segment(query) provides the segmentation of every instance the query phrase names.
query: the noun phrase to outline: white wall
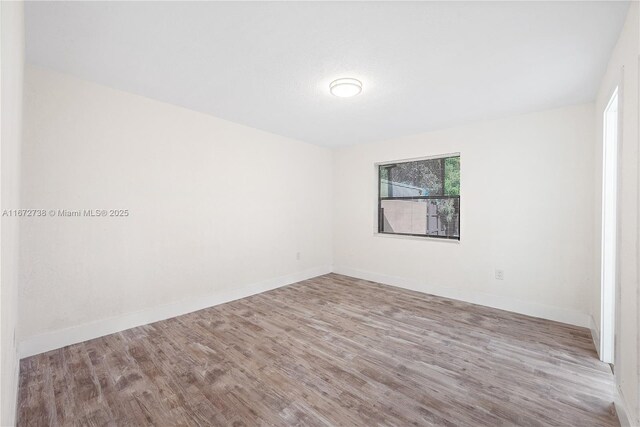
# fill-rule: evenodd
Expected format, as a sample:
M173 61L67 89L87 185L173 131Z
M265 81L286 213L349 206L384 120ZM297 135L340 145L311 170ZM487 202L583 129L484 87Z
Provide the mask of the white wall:
M28 66L25 78L25 118L23 178L24 194L23 207L38 209L129 209L129 218L30 218L22 220L20 315L21 353L26 355L197 309L331 271L331 263L332 155L330 150L245 127L221 119L80 80L73 77Z
M638 160L638 124L639 116L638 101L639 18L637 2L632 2L621 34L610 60L596 99L594 120L596 124L594 204L595 219L594 226L595 240L593 262L596 267L596 279L591 290L591 299L590 310L595 320L596 327L600 328L600 262L602 191L602 157L603 113L615 87L619 85L621 123L619 147L619 176L618 199L619 203L618 234L618 295L616 321L615 375L628 411L633 423L640 424L638 379L639 323L638 265L639 259L638 244L639 240L638 215Z
M50 209L129 209L128 218L26 218L21 220L20 331L23 356L171 316L330 271L333 260L336 272L588 327L589 313L599 321L599 243L602 111L624 65L621 198L621 300L616 374L632 417L638 418L638 238L638 4L634 2L595 103L483 122L371 144L328 150L38 68L28 66L25 83L25 119L22 208ZM375 163L457 152L461 152L461 242L375 235L376 206ZM16 221L2 221L2 421L12 420L16 377L3 374L16 368L7 337L15 322L15 272L5 268L7 256L15 256L17 230ZM2 111L2 204L18 206L16 157L19 153L19 126L5 127L6 119L19 124L19 110ZM5 31L22 21L11 18L12 26L5 25L7 9L19 15L18 8L2 2L2 104L7 106L6 96L19 103L19 91L5 89ZM496 267L505 271L504 281L494 279ZM16 65L10 75L21 78ZM17 52L10 54L21 65Z
M594 281L592 262L593 233L593 146L594 142L593 105L589 104L473 124L457 128L396 139L375 144L359 145L336 150L334 154L334 265L337 272L482 304L581 325L588 326L589 292ZM461 152L461 239L459 243L423 238L388 237L374 234L376 215L375 163L436 155ZM495 268L504 269L504 280L495 280Z
M1 134L1 191L0 210L20 208L20 152L22 125L22 87L23 79L24 47L23 2L0 2L1 54L0 78L1 108L0 120ZM14 337L18 316L18 255L19 233L17 220L4 217L0 226L1 243L0 248L0 324L0 425L13 425L16 411L18 360Z

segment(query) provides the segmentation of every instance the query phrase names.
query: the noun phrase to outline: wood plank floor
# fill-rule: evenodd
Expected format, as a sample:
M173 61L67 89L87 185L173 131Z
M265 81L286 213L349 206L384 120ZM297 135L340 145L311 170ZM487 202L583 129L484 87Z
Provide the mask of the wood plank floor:
M608 366L598 361L589 330L341 276L330 274L222 305L27 358L21 361L18 426L76 425L172 426L338 425L342 426L415 425L480 426L516 425L609 426L619 425L613 409L613 379Z

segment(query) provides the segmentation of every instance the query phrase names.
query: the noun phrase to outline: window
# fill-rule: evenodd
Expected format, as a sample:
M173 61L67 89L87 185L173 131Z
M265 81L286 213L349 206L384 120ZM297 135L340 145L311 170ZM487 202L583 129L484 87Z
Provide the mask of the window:
M378 165L378 229L378 233L418 236L424 236L460 240L460 155L451 155L437 158Z

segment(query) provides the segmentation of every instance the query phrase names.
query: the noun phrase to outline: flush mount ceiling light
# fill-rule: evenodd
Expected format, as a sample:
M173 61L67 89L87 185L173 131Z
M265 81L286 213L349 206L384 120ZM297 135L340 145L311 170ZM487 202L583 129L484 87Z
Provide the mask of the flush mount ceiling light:
M352 97L358 95L362 90L362 82L356 79L352 78L340 78L330 83L330 91L334 96L343 97Z

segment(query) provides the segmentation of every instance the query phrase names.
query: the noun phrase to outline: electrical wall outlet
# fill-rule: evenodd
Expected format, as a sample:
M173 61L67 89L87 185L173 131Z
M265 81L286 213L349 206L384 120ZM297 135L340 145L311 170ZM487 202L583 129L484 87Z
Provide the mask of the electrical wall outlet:
M302 253L298 252L296 254L296 260L298 260L298 262L301 258L301 254Z
M495 272L495 279L498 280L504 280L504 270L498 269L496 269Z

